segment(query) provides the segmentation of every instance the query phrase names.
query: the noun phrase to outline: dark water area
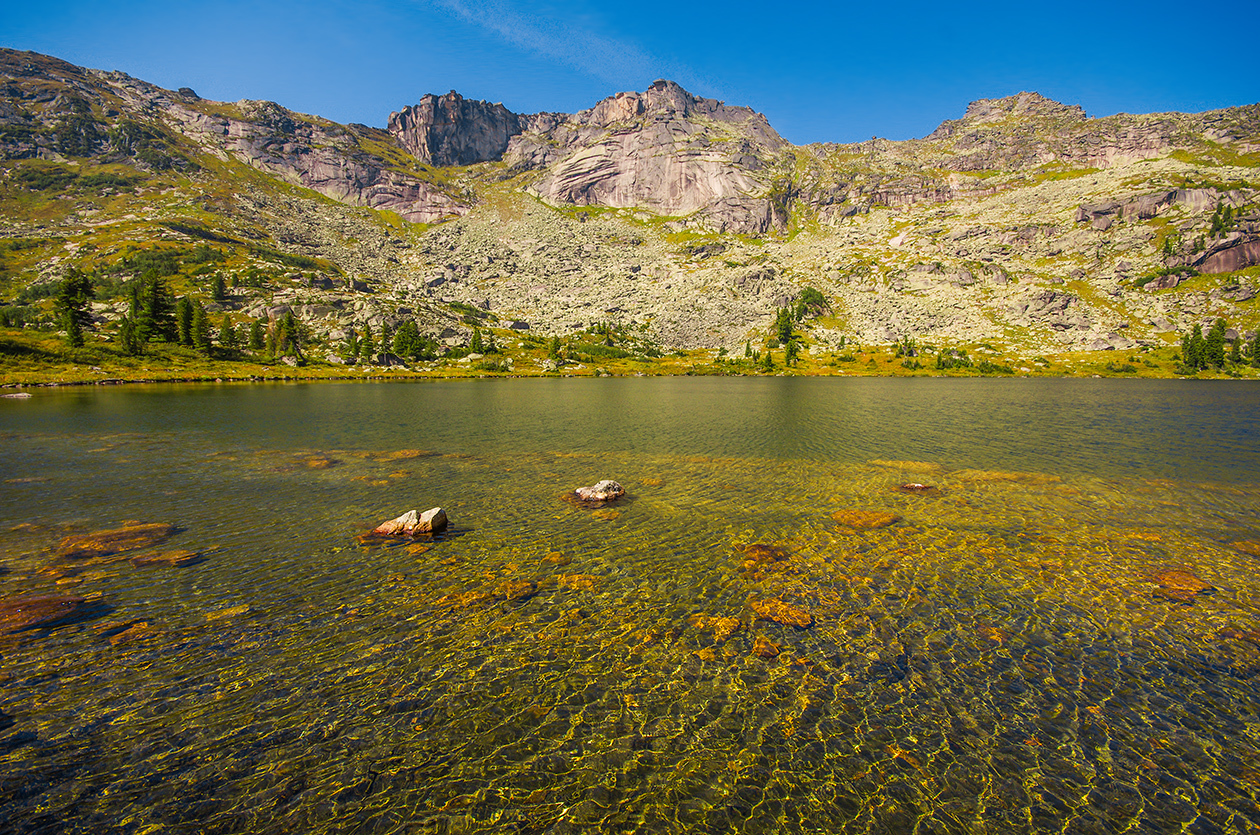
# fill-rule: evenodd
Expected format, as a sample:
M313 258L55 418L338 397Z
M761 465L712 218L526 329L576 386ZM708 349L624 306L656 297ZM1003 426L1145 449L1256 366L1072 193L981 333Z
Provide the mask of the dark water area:
M374 384L159 386L37 391L30 400L0 400L0 599L73 595L79 608L63 621L26 629L0 606L0 773L0 832L1239 832L1260 829L1260 388L1245 383L1176 381L622 378ZM453 526L433 539L360 541L357 535L404 511L441 505ZM574 506L561 494L606 477L624 484L628 496L603 508ZM152 536L106 549L95 534L143 525Z

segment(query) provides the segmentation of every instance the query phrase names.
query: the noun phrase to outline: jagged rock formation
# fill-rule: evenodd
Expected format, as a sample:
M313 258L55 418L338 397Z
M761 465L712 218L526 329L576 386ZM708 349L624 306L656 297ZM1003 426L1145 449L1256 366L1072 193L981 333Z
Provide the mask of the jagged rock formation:
M670 81L612 96L577 114L516 114L499 104L431 94L390 116L387 130L334 123L268 102L214 103L185 88L173 93L116 72L86 70L49 57L0 49L0 199L15 198L0 234L40 257L20 265L0 248L0 270L19 277L9 291L56 276L68 264L113 264L134 246L214 241L259 268L280 258L308 265L284 286L241 291L234 310L258 317L294 313L333 340L351 324L392 325L415 318L425 334L452 344L468 338L471 310L522 333L559 333L607 320L635 325L669 347L740 347L807 285L822 290L832 310L812 331L818 345L890 341L906 336L963 343L1010 340L1035 353L1157 345L1174 331L1224 315L1248 333L1260 320L1251 309L1260 261L1260 104L1196 114L1118 115L1098 118L1033 93L977 101L922 140L791 146L755 111L695 96ZM96 310L105 321L126 309L122 301L101 299ZM434 228L400 226L386 211Z

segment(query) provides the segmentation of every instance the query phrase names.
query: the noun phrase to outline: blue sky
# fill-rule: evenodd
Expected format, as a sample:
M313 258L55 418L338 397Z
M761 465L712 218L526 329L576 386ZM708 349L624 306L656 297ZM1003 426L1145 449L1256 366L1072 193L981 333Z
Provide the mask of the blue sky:
M83 66L120 70L168 88L187 86L213 100L272 99L294 110L383 127L390 112L415 102L423 93L457 90L465 96L503 102L513 112L578 111L620 90L642 90L657 77L673 78L692 92L761 110L784 137L796 143L922 137L944 119L960 117L969 101L1033 90L1066 103L1081 104L1093 117L1120 112L1193 111L1260 102L1260 74L1243 49L1214 55L1213 43L1243 45L1260 27L1260 1L1226 0L1207 6L1121 0L1093 4L990 2L777 3L589 0L213 0L197 3L144 0L45 0L39 3L0 1L0 45L52 54Z

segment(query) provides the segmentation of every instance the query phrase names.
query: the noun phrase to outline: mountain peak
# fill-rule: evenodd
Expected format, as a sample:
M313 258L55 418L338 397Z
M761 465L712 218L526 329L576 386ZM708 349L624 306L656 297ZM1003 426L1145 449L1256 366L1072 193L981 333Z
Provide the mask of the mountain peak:
M961 119L945 120L927 139L940 139L949 137L960 129L998 122L1013 117L1065 118L1074 121L1087 119L1086 113L1080 105L1066 105L1035 92L1024 91L1011 96L971 101Z

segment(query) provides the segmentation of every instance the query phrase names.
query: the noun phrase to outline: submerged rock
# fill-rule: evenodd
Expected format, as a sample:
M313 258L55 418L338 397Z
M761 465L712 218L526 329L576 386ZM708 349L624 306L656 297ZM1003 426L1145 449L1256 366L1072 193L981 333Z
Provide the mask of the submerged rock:
M371 531L371 535L387 537L394 536L410 536L415 534L440 532L448 526L448 519L443 509L438 506L421 513L414 509L394 519L381 524Z
M740 619L733 617L716 617L700 614L695 614L690 617L688 621L690 625L700 630L712 631L714 640L719 643L725 642L731 635L740 630L742 625Z
M202 552L190 550L175 550L166 552L139 555L130 559L133 565L139 567L153 566L172 567L180 567L195 564L203 560Z
M847 509L842 509L833 513L831 517L837 523L856 530L867 529L876 529L890 526L901 520L901 516L889 512Z
M754 543L744 547L743 551L746 557L741 564L741 571L750 579L758 579L766 573L785 570L788 566L791 554L789 550L783 547L761 543Z
M1180 602L1191 602L1198 593L1214 590L1212 586L1205 582L1189 571L1172 569L1157 571L1150 577L1150 581L1156 583L1159 587L1157 594L1163 597Z
M1252 556L1260 557L1260 540L1243 540L1232 543L1232 547L1237 550Z
M764 636L758 635L755 639L752 653L760 657L768 659L776 657L781 653L781 646L774 642Z
M58 545L58 556L70 559L86 559L105 556L154 546L163 542L178 530L174 525L159 523L141 524L126 524L121 528L99 531L87 534L67 537Z
M32 596L28 597L0 600L0 634L8 634L30 629L50 627L66 623L80 615L87 604L86 598L74 596Z
M751 600L749 604L758 619L771 621L800 628L807 628L813 625L813 617L809 611L788 605L778 598L772 598L761 600Z
M509 601L523 601L537 593L538 587L535 582L528 580L508 580L496 586L492 593L494 597L505 598Z

